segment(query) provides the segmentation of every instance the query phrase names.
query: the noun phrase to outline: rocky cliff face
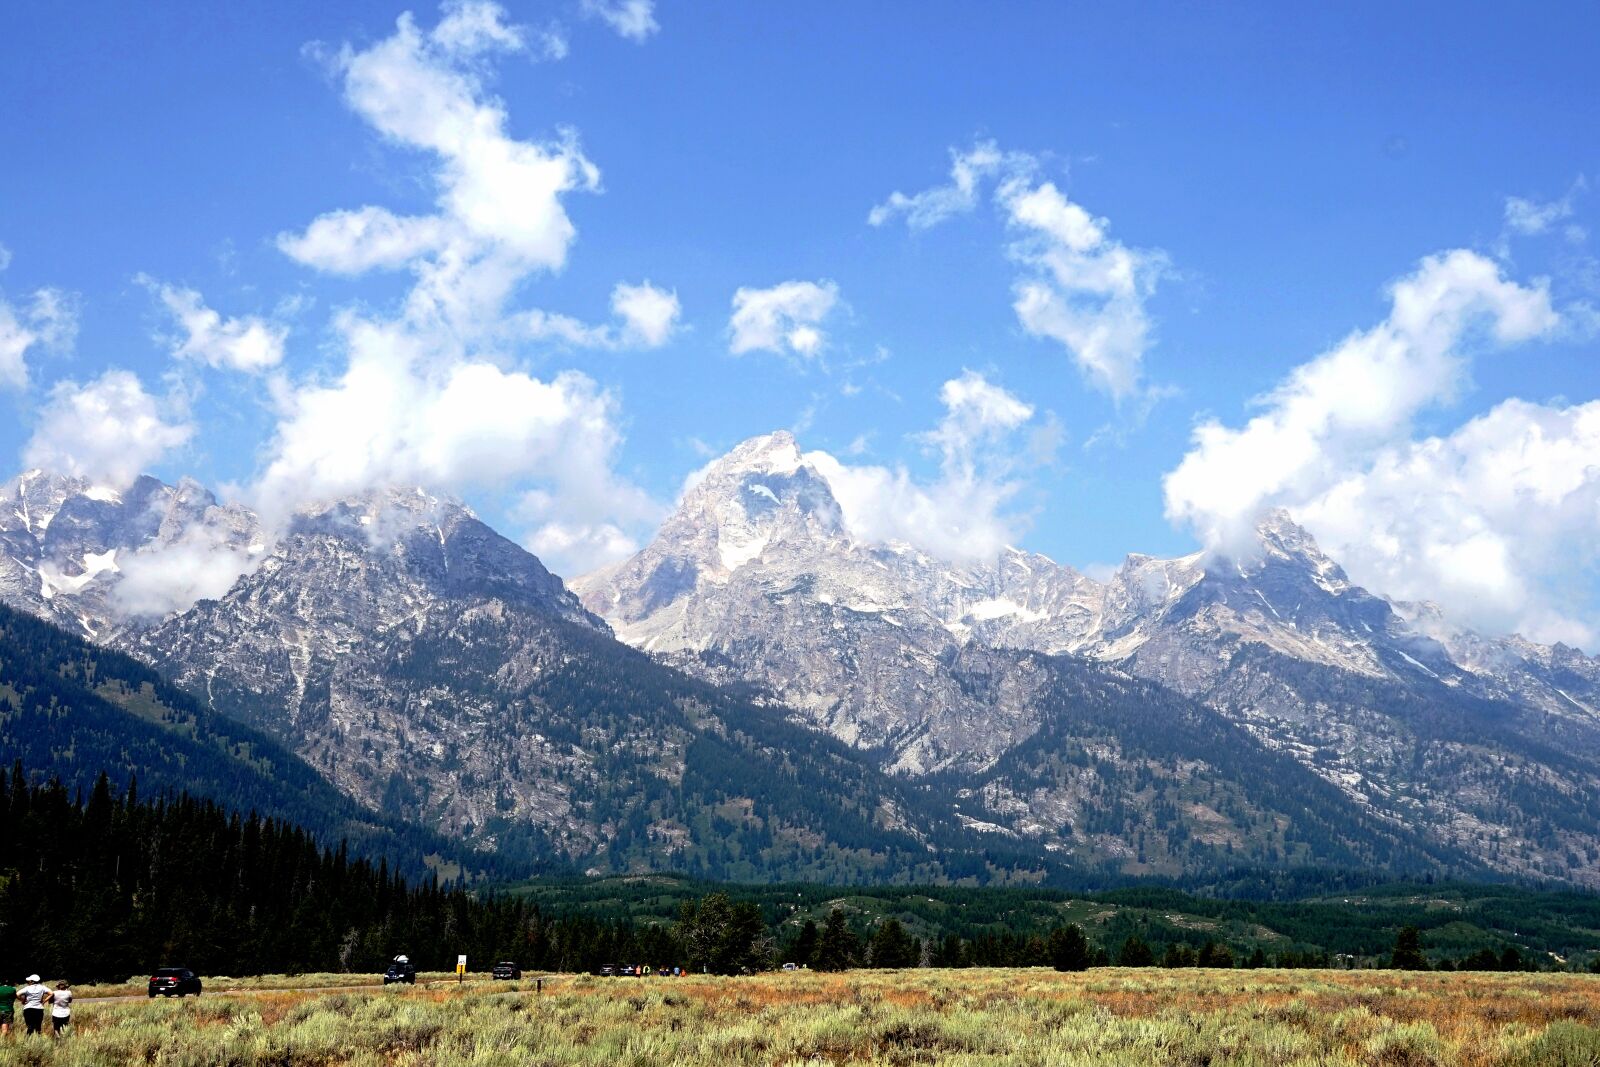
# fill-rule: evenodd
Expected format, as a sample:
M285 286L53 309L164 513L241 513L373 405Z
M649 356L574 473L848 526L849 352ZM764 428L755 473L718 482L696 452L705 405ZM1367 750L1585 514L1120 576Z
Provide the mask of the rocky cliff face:
M747 441L708 469L652 543L630 560L572 583L587 605L614 624L621 638L706 677L744 679L769 689L810 724L879 753L888 770L915 775L955 771L987 775L1050 724L1051 669L1022 651L1087 660L1201 700L1264 746L1285 754L1382 821L1419 830L1502 870L1600 881L1600 690L1600 663L1568 648L1542 648L1516 638L1490 639L1450 625L1430 605L1395 605L1359 587L1284 513L1266 515L1249 558L1131 556L1104 585L1039 555L1009 549L990 565L950 565L905 545L864 543L850 536L826 478L785 433ZM1019 812L1042 801L1008 796L994 806Z
M175 487L145 476L121 492L79 479L32 470L0 486L0 600L92 639L104 637L113 629L186 607L200 596L221 594L239 574L251 568L265 550L256 516L237 505L223 506L199 484L187 478Z
M380 491L307 509L270 537L247 509L221 505L198 485L142 480L122 493L35 473L0 488L0 599L139 656L218 708L268 730L364 806L520 855L558 851L604 869L675 866L719 877L1036 877L1045 872L1188 875L1238 866L1337 864L1415 872L1500 870L1597 882L1597 663L1576 652L1452 629L1429 605L1394 605L1355 586L1286 515L1268 516L1249 560L1132 558L1105 584L1017 549L982 564L941 561L911 546L854 538L826 477L786 433L751 440L710 468L644 551L567 589L534 558L453 501L413 489Z

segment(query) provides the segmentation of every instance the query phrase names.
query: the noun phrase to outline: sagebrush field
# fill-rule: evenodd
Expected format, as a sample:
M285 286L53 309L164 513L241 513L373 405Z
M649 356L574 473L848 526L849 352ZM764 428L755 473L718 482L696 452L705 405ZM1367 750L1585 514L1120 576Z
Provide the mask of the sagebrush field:
M1180 971L1120 969L1068 974L1037 970L998 970L808 973L741 978L642 979L552 978L538 996L531 981L495 986L482 982L330 993L273 991L156 1002L139 999L84 1004L69 1039L13 1039L0 1048L0 1063L79 1065L161 1064L176 1067L271 1065L606 1065L612 1067L753 1064L1151 1065L1519 1065L1600 1065L1600 978L1577 975L1485 975L1315 971Z

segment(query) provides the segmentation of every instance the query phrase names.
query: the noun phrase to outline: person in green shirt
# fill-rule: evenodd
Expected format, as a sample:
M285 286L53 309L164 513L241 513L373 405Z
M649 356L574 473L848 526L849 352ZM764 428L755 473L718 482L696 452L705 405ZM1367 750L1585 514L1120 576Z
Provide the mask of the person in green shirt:
M17 995L16 986L0 978L0 1038L9 1037L14 1023L14 1006Z

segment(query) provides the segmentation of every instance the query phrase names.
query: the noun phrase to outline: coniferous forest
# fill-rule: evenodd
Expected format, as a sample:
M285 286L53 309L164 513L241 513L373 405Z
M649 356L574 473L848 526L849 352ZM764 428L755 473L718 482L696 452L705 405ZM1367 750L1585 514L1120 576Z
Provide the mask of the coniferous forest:
M1169 891L1127 891L1076 901L1045 890L882 888L843 898L823 887L719 887L660 877L536 885L495 893L403 877L382 860L352 857L344 843L330 848L301 828L178 793L141 799L136 782L120 793L103 774L86 794L55 781L31 785L20 763L0 784L0 959L15 969L89 980L122 980L159 966L187 966L211 975L378 970L403 951L422 969L446 969L464 952L476 970L508 958L531 970L592 971L607 963L743 972L786 961L809 967L1008 966L1324 966L1341 961L1337 949L1358 929L1366 955L1345 965L1511 969L1588 966L1591 947L1571 942L1572 930L1594 927L1596 899L1586 895L1443 887L1425 891L1434 902L1460 899L1453 921L1427 920L1438 909L1404 888L1375 891L1365 903L1248 904L1205 900ZM1462 932L1464 912L1486 925L1474 936ZM1427 930L1394 925L1419 916ZM1068 920L1112 911L1114 919ZM1263 920L1295 936L1271 933Z

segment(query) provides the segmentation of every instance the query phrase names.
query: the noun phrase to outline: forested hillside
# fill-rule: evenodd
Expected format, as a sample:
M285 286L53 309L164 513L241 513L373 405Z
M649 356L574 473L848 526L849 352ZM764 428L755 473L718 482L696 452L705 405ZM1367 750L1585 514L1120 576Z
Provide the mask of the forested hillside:
M516 898L479 898L463 889L406 879L383 862L352 858L344 844L332 848L293 824L241 814L187 795L141 801L135 789L119 795L102 776L82 798L58 782L32 787L19 764L0 794L0 957L14 969L86 980L127 978L157 966L181 964L212 975L379 969L396 953L408 953L420 968L445 968L460 951L481 962L525 949L531 937L552 937L538 922L538 907Z
M217 713L165 681L154 670L124 654L90 644L47 623L0 605L0 760L21 762L38 781L57 777L68 789L87 793L103 772L120 791L136 777L144 796L182 792L214 801L228 809L287 821L325 840L348 840L354 854L387 857L397 868L419 876L432 864L504 877L540 868L532 862L512 867L501 858L475 853L434 834L361 809L297 756L262 732Z

